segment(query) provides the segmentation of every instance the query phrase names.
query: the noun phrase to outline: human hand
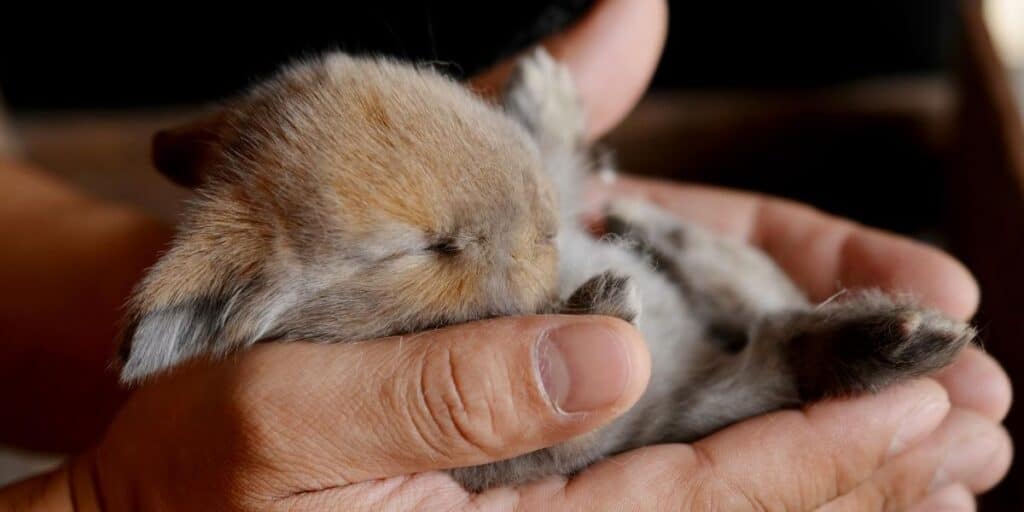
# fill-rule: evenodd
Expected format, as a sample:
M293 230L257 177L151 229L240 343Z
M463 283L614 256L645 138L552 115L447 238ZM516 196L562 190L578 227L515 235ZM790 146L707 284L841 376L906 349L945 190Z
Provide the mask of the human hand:
M812 299L823 300L837 291L837 282L847 287L873 287L912 292L925 302L959 319L968 319L975 312L979 296L977 286L965 268L946 254L915 242L854 224L788 201L704 187L674 185L622 176L613 184L594 181L591 196L594 207L611 195L642 196L687 220L706 225L725 235L743 239L767 251ZM908 505L937 490L958 509L973 508L973 494L989 488L1004 476L1013 451L1000 424L1012 400L1008 378L998 363L978 349L971 346L956 363L935 378L950 408L940 427L913 452L895 461L877 464L850 493L838 492L828 500L836 507L861 510ZM634 105L652 74L665 32L663 3L656 0L636 2L603 0L580 25L544 43L547 49L572 71L590 118L589 132L594 139L615 125ZM744 464L766 459L776 462L757 468L759 475L778 467L779 473L800 479L805 472L830 467L828 457L809 457L795 469L795 459L784 454L770 458L780 447L768 441L752 445L740 433L750 425L767 425L763 435L814 445L822 441L789 433L772 420L759 417L709 438L726 452L724 463ZM847 423L831 457L858 457L856 440L844 438L860 431L864 424ZM803 500L799 488L775 483L773 503L799 508L798 503L812 503L816 500ZM730 484L735 491L759 499L757 475L736 475ZM858 398L869 418L882 413L892 404L879 397ZM949 460L955 467L946 468L946 480L958 482L938 490L920 482L943 482L934 476L939 459ZM495 90L513 64L509 61L479 79L488 88ZM841 429L843 407L855 407L852 403L817 416L821 422ZM925 403L928 395L915 388L902 398ZM694 475L690 468L678 468L680 480ZM807 409L807 418L815 414L824 404ZM611 489L628 488L608 480ZM665 483L652 478L652 486ZM745 446L750 453L744 453L737 447Z
M83 511L101 495L104 510L118 510L122 505L161 509L397 509L474 507L481 510L583 509L740 507L763 506L769 509L804 509L823 505L841 510L901 509L919 501L936 486L953 505L969 510L973 493L987 488L1001 477L1009 460L1008 440L995 423L1005 412L1009 397L1005 377L994 363L978 352L970 353L936 381L921 380L877 395L814 405L803 411L783 411L744 422L691 445L653 446L617 456L569 480L553 478L516 489L496 489L480 495L468 494L446 475L429 469L479 463L521 453L599 426L633 402L646 381L647 359L636 333L622 323L609 319L541 317L476 323L399 340L347 345L268 345L219 364L194 363L137 391L97 450L78 459L70 474L76 502ZM542 330L559 321L600 322L621 337L630 354L624 393L585 416L567 419L553 413L535 377L534 346ZM642 193L670 207L708 202L687 217L700 221L703 212L718 212L710 225L752 235L776 225L772 212L781 208L775 239L816 232L809 225L840 222L801 207L773 201L754 210L751 196L624 179L614 193ZM901 261L885 251L909 252L913 262L951 280L933 290L902 281L907 274L865 275L865 282L929 289L925 298L955 315L966 316L974 304L936 299L973 294L970 278L941 253L845 223L849 240L834 247L863 245L881 251L885 259ZM837 251L813 250L791 262L762 243L784 266L815 262L824 275L843 276L864 259L843 260ZM813 279L829 276L812 273L799 281L814 295ZM812 248L824 243L811 235L805 239Z
M948 394L933 380L919 380L872 396L818 404L801 411L783 411L741 423L691 445L652 446L623 454L594 466L572 479L555 477L513 489L495 489L476 495L465 491L449 476L434 469L482 463L516 455L563 440L605 423L637 400L648 378L649 362L643 343L629 325L609 317L512 317L469 324L398 339L339 345L269 344L218 363L193 361L135 392L98 448L77 459L67 474L78 510L450 510L454 509L499 510L745 509L802 510L825 504L838 510L904 509L929 489L943 454L958 442L989 441L989 470L978 472L955 458L945 469L952 481L969 487L952 487L954 499L971 499L965 491L990 485L1004 471L1008 458L997 456L1004 440L971 413L951 414ZM568 364L567 380L543 378L541 342L559 345ZM561 408L578 411L571 414L560 413L546 397L563 395L547 387L562 384L570 391Z
M837 282L848 287L874 287L915 293L923 302L963 321L973 316L979 297L977 286L964 266L935 248L821 213L807 206L775 198L699 186L672 184L623 176L611 184L594 180L589 195L595 209L611 196L641 197L658 204L685 220L705 225L724 235L739 238L762 248L815 300L823 300L835 293ZM783 503L800 510L800 503L842 510L904 509L941 490L931 498L950 500L952 510L973 510L973 495L987 490L1005 476L1013 451L1005 430L999 424L1008 412L1011 396L1008 378L997 362L977 348L969 347L956 363L934 378L903 388L904 398L924 404L937 398L924 392L928 385L946 405L942 423L912 451L887 461L878 458L876 467L861 474L857 483L828 500L790 501L776 495L788 488L775 482L766 489L758 476L729 483L739 494L749 493L755 503ZM816 452L821 440L793 433L792 427L774 419L778 414L746 421L697 444L712 443L723 453L713 459L727 465L764 457L769 462L765 468L756 468L756 475L773 475L768 466L795 479L806 479L800 472L827 465L830 457L842 464L860 456L856 442L839 442L834 453ZM835 427L840 440L856 437L859 427L849 423L841 402L811 406L805 416ZM821 457L810 456L798 466L773 465L770 455L793 440ZM884 400L860 411L870 417L885 412ZM863 397L853 402L867 404L880 397ZM935 501L921 504L923 511L937 508ZM754 453L741 453L738 447L745 447ZM755 489L772 492L767 498ZM778 435L777 442L765 439ZM950 464L938 470L944 460Z
M82 510L378 510L382 507L437 509L430 502L450 508L477 501L446 474L432 470L490 462L535 450L595 429L630 407L642 393L649 375L649 357L637 332L623 321L605 317L561 316L496 319L391 339L347 344L267 344L219 362L193 361L137 389L115 419L103 441L55 478L70 479L71 500ZM560 397L556 405L547 397Z
M871 510L881 497L889 507L902 508L927 490L942 454L962 438L1002 441L971 414L949 414L949 399L941 386L929 379L895 387L879 395L813 405L805 411L783 411L741 423L692 445L659 445L623 454L592 467L571 480L559 476L513 489L494 489L478 495L466 492L440 468L486 463L546 446L600 426L633 404L642 392L649 373L649 358L637 333L625 323L608 317L512 317L463 325L406 337L351 344L268 344L220 362L193 361L137 390L115 420L103 442L58 475L78 510L377 510L381 509L578 510L743 508L762 504L769 510L805 509L829 502L838 509ZM1003 472L1008 458L990 457L990 471L975 473L956 462L945 469L953 480L975 488L988 485ZM545 379L543 355L560 354L570 370ZM567 396L557 409L547 398L551 396ZM552 343L559 351L539 349L541 343ZM550 388L566 385L567 394Z

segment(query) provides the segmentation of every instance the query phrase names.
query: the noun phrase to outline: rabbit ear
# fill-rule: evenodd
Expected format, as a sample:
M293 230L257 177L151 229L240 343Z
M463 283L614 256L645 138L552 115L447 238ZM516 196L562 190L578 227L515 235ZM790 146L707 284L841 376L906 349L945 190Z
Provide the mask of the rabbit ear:
M130 314L128 327L122 334L118 355L121 382L125 384L133 384L185 361L201 356L217 358L264 340L277 337L279 316L292 305L287 294L269 285L258 277L238 288L181 297L170 303L138 308Z
M203 356L216 358L261 341L279 336L279 318L292 307L297 297L293 281L272 279L263 263L267 255L257 237L247 236L233 238L229 235L193 231L182 236L173 248L153 266L130 300L117 354L121 381L126 384L132 384L192 358ZM219 246L232 248L235 252L226 258Z
M157 132L153 138L151 150L152 161L157 169L175 183L192 189L202 183L221 147L226 115L222 112L215 112L191 123Z
M228 299L197 297L174 304L138 313L125 331L118 351L121 381L126 384L133 383L174 366L178 363L209 351L219 340L227 312Z

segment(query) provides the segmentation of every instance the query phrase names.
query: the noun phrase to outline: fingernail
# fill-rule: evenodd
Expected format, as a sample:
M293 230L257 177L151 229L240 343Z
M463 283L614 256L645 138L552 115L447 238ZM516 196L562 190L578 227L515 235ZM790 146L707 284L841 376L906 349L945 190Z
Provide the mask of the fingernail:
M622 395L628 381L631 367L630 356L624 341L613 329L597 323L574 323L548 331L539 340L536 347L535 361L544 391L555 408L560 411L570 413L594 410L615 403Z
M942 463L936 471L932 484L932 489L940 489L956 482L964 482L988 467L996 458L997 453L1001 448L1001 440L995 435L981 434L961 439L950 447Z
M892 437L888 453L890 457L901 453L931 432L937 427L948 412L948 401L941 396L931 396L921 402L905 416L902 424L896 434Z
M963 485L955 484L940 489L927 497L910 510L914 512L969 512L975 510L975 503L973 494Z

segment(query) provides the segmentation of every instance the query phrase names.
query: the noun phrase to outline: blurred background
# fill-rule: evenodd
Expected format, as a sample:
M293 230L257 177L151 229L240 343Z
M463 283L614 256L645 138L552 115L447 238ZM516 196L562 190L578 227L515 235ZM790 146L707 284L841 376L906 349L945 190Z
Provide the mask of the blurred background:
M833 213L912 236L950 251L965 261L981 282L983 300L978 319L986 349L1000 359L1017 382L1018 397L1024 381L1024 312L1024 0L862 0L855 2L671 2L669 40L649 94L625 122L606 138L627 172L766 192L806 202ZM0 83L24 156L97 196L130 203L172 221L188 193L163 180L149 165L148 139L158 129L188 118L197 108L238 91L290 59L328 49L389 55L432 63L455 76L466 77L573 22L592 2L572 1L479 3L470 6L428 1L382 2L332 12L244 13L223 21L183 8L124 22L123 12L97 13L64 22L27 14L25 26L0 34ZM1007 481L982 500L983 510L1024 510L1024 473L1016 466ZM1011 434L1024 433L1024 416L1015 407L1008 421Z

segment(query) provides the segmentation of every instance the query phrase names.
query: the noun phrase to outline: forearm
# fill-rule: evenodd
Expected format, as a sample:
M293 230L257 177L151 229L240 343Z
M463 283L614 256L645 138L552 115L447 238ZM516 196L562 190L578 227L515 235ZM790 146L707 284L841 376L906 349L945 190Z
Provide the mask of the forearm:
M0 279L6 292L0 295L0 400L18 421L0 421L0 442L38 449L75 450L95 441L122 398L109 367L121 308L135 282L153 261L170 236L170 229L138 212L88 198L42 172L19 164L0 161L0 239L4 240L4 250L0 252Z

